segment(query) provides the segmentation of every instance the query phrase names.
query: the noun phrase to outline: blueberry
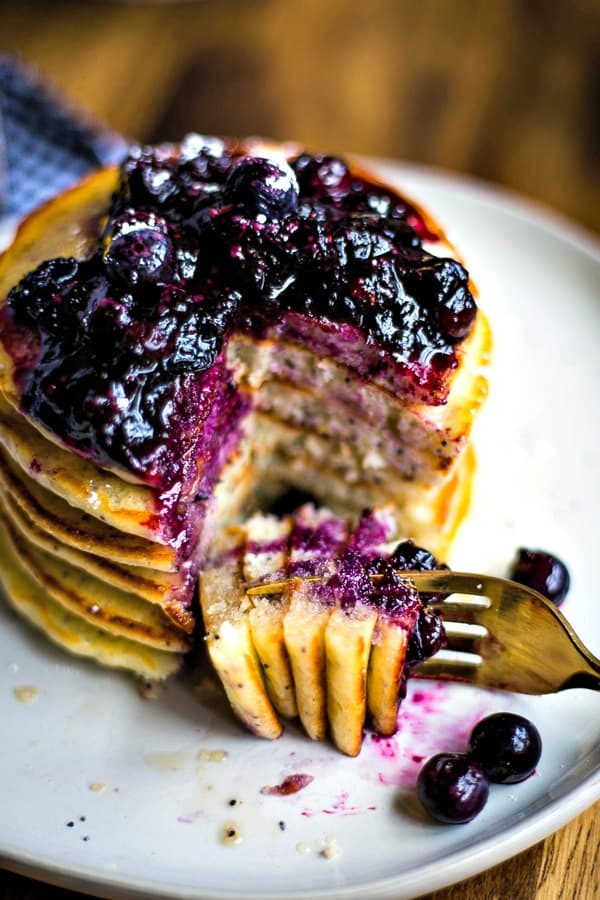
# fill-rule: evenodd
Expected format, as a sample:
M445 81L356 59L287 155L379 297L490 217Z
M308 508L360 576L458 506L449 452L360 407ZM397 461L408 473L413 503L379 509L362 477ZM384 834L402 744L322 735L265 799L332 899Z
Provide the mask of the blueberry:
M132 207L146 209L161 207L173 202L177 194L177 185L175 176L177 165L172 155L158 147L134 148L121 167L119 190L119 207Z
M442 563L429 551L415 544L412 540L408 539L398 543L393 552L390 559L395 564L398 569L418 571L430 571L447 567Z
M440 330L452 341L463 339L469 332L475 320L477 309L476 303L469 289L468 274L461 264L452 259L429 257L407 274L407 284L417 300L428 306Z
M126 297L116 300L109 297L103 298L97 302L87 318L87 332L91 339L96 341L109 340L116 334L122 333L132 325L131 312L126 301L131 298Z
M413 667L433 655L446 644L446 637L442 622L438 616L423 608L419 612L415 626L409 638L406 661L408 667ZM406 540L398 543L389 560L397 570L429 571L448 568L427 550L417 545L411 540ZM425 605L438 599L441 595L430 594L421 594L421 601Z
M501 712L489 716L479 722L472 731L469 742L469 755L479 763L491 781L499 783L515 783L523 781L533 772L540 759L542 747L541 738L538 731L531 721L517 714Z
M14 312L16 321L25 324L37 326L42 332L61 334L67 325L72 323L85 306L86 300L86 291L80 282L80 264L73 258L64 258L61 257L45 261L23 278L21 282L9 292L8 303Z
M435 654L446 645L447 641L446 635L441 618L425 608L420 608L415 626L410 636L406 656L406 666L412 668Z
M140 211L136 212L129 211L113 221L105 242L104 263L109 276L127 285L155 285L164 283L173 277L175 255L165 220L152 213Z
M417 794L422 805L431 816L441 822L449 824L460 824L468 822L481 812L488 798L489 790L488 780L481 766L475 761L462 754L440 753L429 759L422 768L419 774L417 784Z
M338 158L330 156L301 154L292 164L297 176L302 196L314 197L321 199L340 200L345 198L350 192L352 188L352 177L346 164Z
M199 158L204 158L208 157L218 159L226 155L226 150L224 142L219 138L211 136L207 136L196 133L188 133L181 142L180 149L180 158L182 163L193 161Z
M558 606L563 602L570 588L570 576L566 565L557 557L545 551L520 548L510 571L510 578L537 591Z
M415 610L421 607L417 592L404 580L396 572L397 566L391 563L389 559L376 558L368 566L369 573L384 576L377 581L375 587L371 589L369 601L378 609L382 610L394 617L400 617L414 614Z
M253 217L262 214L271 217L279 218L290 214L296 209L298 198L298 184L295 174L287 163L266 158L249 156L242 158L230 173L223 190L224 203L242 207L245 213Z
M341 259L360 263L361 261L374 260L382 256L393 254L395 249L394 245L395 231L371 213L353 213L335 238Z

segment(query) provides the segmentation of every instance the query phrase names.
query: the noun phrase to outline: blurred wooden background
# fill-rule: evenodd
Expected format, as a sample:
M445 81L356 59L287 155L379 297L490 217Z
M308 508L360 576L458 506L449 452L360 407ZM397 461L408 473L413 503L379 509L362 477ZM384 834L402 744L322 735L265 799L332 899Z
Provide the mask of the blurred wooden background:
M277 138L293 138L313 148L399 158L475 175L505 185L551 206L600 232L600 4L595 0L339 0L207 0L195 3L140 3L0 0L0 51L13 51L37 66L76 103L127 136L146 141L180 138L188 129L220 134L260 134ZM600 815L597 807L522 855L462 885L431 895L431 900L595 900L600 897ZM0 896L13 900L63 900L74 895L0 871Z
M177 138L190 129L219 134L253 134L296 139L311 147L401 158L470 173L503 184L547 203L596 230L600 231L600 4L595 0L354 0L207 0L195 3L33 2L29 0L0 1L0 46L35 62L73 99L126 134L142 140Z

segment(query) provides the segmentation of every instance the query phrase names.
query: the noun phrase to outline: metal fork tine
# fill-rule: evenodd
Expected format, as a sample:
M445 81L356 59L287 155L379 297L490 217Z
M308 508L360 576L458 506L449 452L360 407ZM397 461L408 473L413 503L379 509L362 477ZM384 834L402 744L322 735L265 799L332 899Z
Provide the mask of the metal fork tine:
M488 630L479 625L461 622L455 623L446 621L444 624L447 640L445 650L463 653L473 653L478 655L483 652L483 648L486 640L489 636Z
M427 604L427 608L438 615L442 617L445 625L470 625L477 624L482 625L482 619L484 614L488 607L484 606L473 606L465 604L460 605L453 603L448 603L443 601Z
M442 679L456 681L473 682L477 671L483 662L482 657L474 653L462 652L445 649L440 651L433 657L427 660L411 673L411 677L422 678Z

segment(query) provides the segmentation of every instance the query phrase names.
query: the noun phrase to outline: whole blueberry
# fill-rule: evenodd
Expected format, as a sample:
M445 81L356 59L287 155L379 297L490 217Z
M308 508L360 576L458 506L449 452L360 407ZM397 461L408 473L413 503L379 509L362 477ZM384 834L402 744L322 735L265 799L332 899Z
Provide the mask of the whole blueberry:
M419 611L415 625L410 635L406 656L406 664L409 669L420 664L446 646L447 638L442 619L434 613L423 607Z
M105 247L103 256L105 267L109 276L131 286L142 285L156 285L167 282L174 274L175 255L165 220L150 212L139 211L135 212L130 211L116 218L111 224L105 240Z
M460 263L450 258L427 257L405 275L407 286L417 300L428 307L441 332L452 341L462 340L469 333L476 317L477 307L469 288L468 273Z
M570 585L570 576L566 565L557 557L545 551L520 548L510 571L511 579L534 589L558 606L562 603L568 592Z
M417 782L417 792L420 802L429 814L440 822L451 824L460 824L468 822L480 813L488 799L489 789L488 779L480 765L475 761L462 754L440 753L429 759L421 769Z
M172 205L177 195L176 168L176 161L171 154L165 152L159 147L138 147L133 149L121 167L119 190L119 208L164 208Z
M231 171L223 189L224 203L241 206L246 214L253 217L262 214L271 217L279 218L290 214L296 209L298 200L298 184L295 174L287 163L266 158L249 156L242 158Z
M501 712L489 716L479 722L472 731L469 742L469 753L472 759L477 760L491 781L499 783L519 783L531 775L539 761L542 749L541 738L537 729L529 719L513 713Z
M316 155L301 154L292 164L296 173L302 195L319 199L342 200L350 193L352 186L352 178L348 167L344 161L339 158L320 154Z
M452 340L460 340L468 335L473 325L477 310L475 301L469 290L467 285L459 284L441 298L436 311L436 315L440 330Z
M401 541L397 544L391 556L391 560L399 569L421 571L430 571L447 567L436 558L430 551L415 544L414 540L409 539Z

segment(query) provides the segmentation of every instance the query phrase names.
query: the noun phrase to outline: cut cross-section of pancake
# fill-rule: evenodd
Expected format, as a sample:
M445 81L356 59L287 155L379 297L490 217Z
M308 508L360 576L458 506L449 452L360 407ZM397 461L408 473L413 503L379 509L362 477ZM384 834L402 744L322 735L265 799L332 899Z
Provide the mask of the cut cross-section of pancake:
M327 733L327 692L325 634L332 608L331 590L327 584L311 584L301 580L307 576L326 576L332 569L340 552L344 547L348 532L347 522L335 516L329 510L303 506L297 514L292 535L288 575L294 579L284 594L287 607L283 625L286 646L292 665L299 717L306 732L314 740L323 740Z
M253 642L261 662L268 694L276 710L285 718L294 718L298 713L290 660L284 637L284 620L288 607L288 599L279 594L266 596L254 595L249 616ZM246 543L243 564L244 579L247 583L258 584L263 580L272 581L286 576L288 566L291 519L257 514L245 523Z
M252 607L240 593L244 572L214 565L231 538L228 531L290 487L308 491L337 518L340 542L309 562L323 573L344 549L349 521L355 524L364 509L392 504L396 530L445 557L467 507L474 466L469 434L488 387L483 372L490 352L490 331L469 276L441 227L423 210L356 163L253 140L227 142L191 134L181 143L134 149L119 169L102 170L31 214L0 261L0 514L41 571L85 572L82 590L103 597L129 596L167 623L156 635L157 647L171 627L188 635L193 630L195 581L206 565L209 588L228 572L228 609L244 609L221 651L214 646L230 619L208 615L211 653L222 671L229 651L238 645L257 707L254 730L272 736L280 729L276 714L299 717L312 738L322 738L327 730L327 702L354 709L352 724L330 713L335 740L354 751L363 701L367 648L374 673L396 661L385 688L366 687L367 704L381 731L392 729L391 699L402 676L402 628L381 620L366 602L350 614L328 584L310 588L299 580L278 598L259 597ZM255 548L250 533L292 531L288 574L294 574L304 552L297 535L301 514L293 524L257 519L240 532L245 549L237 564L258 574L285 562ZM331 672L349 632L355 634L355 658L344 697L326 688L327 653ZM231 703L252 720L252 704L228 679Z
M245 594L242 576L242 562L245 544L245 535L241 529L233 528L222 538L218 556L209 560L202 575L200 594L207 650L234 712L255 735L273 739L281 735L282 727L267 694L260 662L253 642L250 621L251 601Z
M373 591L367 567L372 560L383 552L384 545L394 535L395 523L390 509L364 514L354 531L331 579L331 587L337 602L327 624L325 635L327 686L327 709L332 738L337 747L349 755L356 755L360 749L367 707L367 676L373 635L378 619L377 607L369 603Z
M257 515L229 533L229 543L208 565L202 576L201 600L210 655L235 713L255 733L268 738L281 734L274 718L275 712L291 718L294 709L286 704L294 693L300 722L311 739L322 740L329 734L338 749L351 756L359 754L366 721L380 734L392 734L397 728L397 712L410 666L433 654L443 642L442 622L424 607L415 588L401 575L408 563L417 570L439 566L438 560L412 542L391 540L395 526L392 509L366 512L355 527L326 510L304 505L294 513L290 539L290 518ZM269 584L287 582L282 594L270 592ZM270 681L270 668L273 658L281 678ZM241 571L253 589L249 595L241 578ZM260 608L259 629L251 622Z

